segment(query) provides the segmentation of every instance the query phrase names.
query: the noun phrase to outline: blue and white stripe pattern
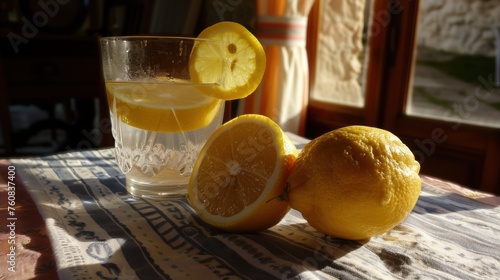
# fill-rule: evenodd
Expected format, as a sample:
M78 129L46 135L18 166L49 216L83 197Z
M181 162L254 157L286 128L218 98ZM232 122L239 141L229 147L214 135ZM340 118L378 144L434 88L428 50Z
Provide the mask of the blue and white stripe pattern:
M435 188L424 183L419 201L410 216L402 223L389 232L365 242L346 241L325 236L309 226L299 213L293 210L275 227L257 234L231 234L209 227L198 218L186 200L174 201L155 201L136 198L126 193L124 177L116 166L112 149L68 153L38 158L10 160L15 165L47 224L61 279L296 279L500 279L500 208Z

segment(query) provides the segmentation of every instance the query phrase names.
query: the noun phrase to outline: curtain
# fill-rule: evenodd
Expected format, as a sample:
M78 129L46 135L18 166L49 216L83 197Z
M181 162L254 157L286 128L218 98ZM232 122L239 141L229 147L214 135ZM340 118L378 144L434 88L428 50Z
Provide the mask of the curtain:
M241 101L238 113L258 113L267 116L280 125L283 130L304 135L306 110L309 92L309 72L306 48L308 14L315 0L257 0L257 11L256 34L265 49L267 60L266 72L260 85L256 92Z

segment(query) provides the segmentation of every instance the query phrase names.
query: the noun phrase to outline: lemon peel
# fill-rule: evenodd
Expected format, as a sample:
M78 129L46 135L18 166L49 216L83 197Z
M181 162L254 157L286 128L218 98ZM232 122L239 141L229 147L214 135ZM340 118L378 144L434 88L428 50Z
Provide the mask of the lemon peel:
M410 149L396 136L386 130L364 126L348 126L327 133L313 140L304 146L296 162L288 181L287 194L291 207L299 211L311 226L322 232L335 237L354 240L366 239L387 232L406 218L412 210L418 199L421 186L421 180L418 174L420 166Z
M192 81L196 83L214 83L218 84L203 90L204 93L213 97L225 100L231 100L244 98L254 92L262 80L266 67L266 57L264 49L257 38L241 24L235 22L223 21L208 27L199 34L198 38L218 40L222 41L221 50L211 43L201 43L194 48L191 55L189 68Z
M286 181L292 169L298 154L297 150L291 141L278 125L264 115L248 114L236 118L224 124L213 133L201 150L189 182L189 201L201 219L212 226L231 232L257 232L268 228L278 223L290 209L288 202L271 199L282 193L286 185Z

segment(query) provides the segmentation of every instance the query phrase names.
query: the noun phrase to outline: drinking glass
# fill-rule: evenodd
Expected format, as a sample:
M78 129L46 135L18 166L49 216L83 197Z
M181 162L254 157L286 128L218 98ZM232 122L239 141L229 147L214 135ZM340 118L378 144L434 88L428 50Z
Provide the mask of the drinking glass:
M192 38L151 36L118 36L101 38L102 66L115 144L116 159L121 171L125 174L127 191L136 196L152 198L177 198L187 193L187 186L194 163L201 148L207 139L222 122L224 106L223 101L206 95L219 82L207 83L197 83L190 79L190 65L194 64L193 49L202 44L210 44L210 50L222 53L222 41Z

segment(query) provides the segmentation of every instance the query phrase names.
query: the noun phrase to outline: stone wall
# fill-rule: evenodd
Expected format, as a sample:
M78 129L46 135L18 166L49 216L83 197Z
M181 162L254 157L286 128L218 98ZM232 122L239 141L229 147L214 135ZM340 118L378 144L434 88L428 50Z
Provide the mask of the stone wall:
M493 26L500 26L500 0L421 0L420 20L418 40L419 47L421 46L463 54L478 55L495 56L497 47Z
M359 57L363 49L362 41L365 11L364 9L366 0L343 0L327 1L325 0L320 2L321 17L318 18L318 28L316 52L315 74L310 87L310 99L315 100L339 103L359 107L363 106L363 98L362 89L358 79L361 74L362 67Z

